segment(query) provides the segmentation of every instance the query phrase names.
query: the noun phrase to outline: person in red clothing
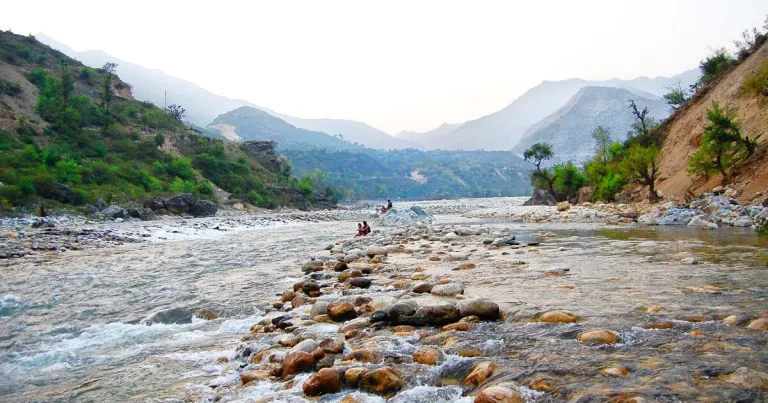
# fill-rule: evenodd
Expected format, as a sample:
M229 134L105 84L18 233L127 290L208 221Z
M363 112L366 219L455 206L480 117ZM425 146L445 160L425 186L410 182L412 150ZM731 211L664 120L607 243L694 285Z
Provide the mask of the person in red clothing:
M371 231L371 229L370 227L366 221L363 221L362 231L364 236L368 235Z

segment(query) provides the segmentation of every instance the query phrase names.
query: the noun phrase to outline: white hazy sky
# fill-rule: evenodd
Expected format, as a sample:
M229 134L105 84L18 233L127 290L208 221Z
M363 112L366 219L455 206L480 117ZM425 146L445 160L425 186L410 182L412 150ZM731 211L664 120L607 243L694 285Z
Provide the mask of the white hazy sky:
M633 78L639 76L670 76L692 68L714 48L728 46L747 28L763 25L768 9L767 0L535 1L225 1L123 1L28 0L4 2L0 16L0 28L22 34L42 32L78 50L102 50L118 58L194 82L215 93L232 98L240 98L293 116L344 118L366 122L393 134L401 130L428 130L444 122L457 122L473 119L498 110L541 81L578 77L586 79Z

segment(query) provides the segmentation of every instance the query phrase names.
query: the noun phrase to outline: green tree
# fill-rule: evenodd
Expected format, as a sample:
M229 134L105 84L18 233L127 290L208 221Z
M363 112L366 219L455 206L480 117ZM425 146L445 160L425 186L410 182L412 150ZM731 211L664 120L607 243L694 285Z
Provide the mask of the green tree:
M112 83L115 71L118 65L114 63L106 62L100 70L105 74L101 95L102 107L107 114L109 111L109 104L113 98Z
M167 112L176 120L180 122L181 122L186 115L186 111L185 110L181 105L171 104L166 109Z
M568 163L562 164L556 164L554 167L554 188L563 196L559 198L566 200L576 198L579 188L583 187L586 182L586 178L570 160Z
M683 89L680 80L674 85L665 88L670 91L663 96L663 97L673 110L677 110L690 100L690 96L687 90Z
M606 128L602 126L598 126L591 134L596 143L595 148L595 158L599 161L605 166L608 164L610 147L612 143L611 134L610 128Z
M757 144L749 138L742 138L740 132L740 126L733 115L725 111L719 104L715 103L712 108L708 108L706 112L707 118L710 122L705 128L699 149L689 157L688 166L688 173L694 175L701 175L707 178L714 173L720 173L722 177L722 183L727 184L729 180L727 170L741 160L753 154Z
M646 146L639 144L634 144L628 148L622 161L622 164L632 180L641 184L649 188L649 201L653 203L659 200L655 188L655 183L658 178L658 159L660 151L660 146L653 144Z
M714 78L727 70L735 64L735 60L724 47L719 49L715 50L713 54L700 62L700 68L702 75L700 79L701 83L705 85L711 83Z
M536 188L549 190L554 195L554 183L555 177L547 168L541 169L542 161L551 159L554 155L551 144L541 142L534 144L526 150L524 152L523 156L526 161L532 161L532 163L536 168L536 170L531 172L531 184Z

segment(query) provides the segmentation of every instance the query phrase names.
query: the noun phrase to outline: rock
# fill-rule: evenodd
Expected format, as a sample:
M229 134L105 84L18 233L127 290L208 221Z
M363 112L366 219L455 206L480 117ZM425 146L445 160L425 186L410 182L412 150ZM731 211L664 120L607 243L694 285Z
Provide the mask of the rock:
M577 197L577 203L582 204L586 207L591 207L589 203L593 200L594 194L594 188L590 186L586 186L579 189Z
M190 207L190 213L195 217L211 217L216 215L217 209L216 204L211 201L207 200L199 200Z
M337 262L334 266L334 268L333 268L335 272L342 272L348 269L348 267L347 263L343 262Z
M437 348L433 347L422 347L413 352L413 356L415 361L420 364L427 365L435 365L439 360L441 356L440 352Z
M450 251L449 256L452 261L461 261L468 260L468 254L463 252L451 252Z
M458 294L463 294L464 290L460 283L453 283L434 285L430 292L432 295L443 296L454 296Z
M358 384L361 377L367 370L366 368L362 367L355 367L347 369L344 373L344 377L347 384L354 387Z
M217 318L218 316L216 313L208 309L202 309L194 315L198 318L206 320L213 320Z
M350 282L350 286L357 288L369 288L371 284L372 280L369 278L359 277L357 278L352 278Z
M573 323L579 320L579 316L567 311L556 310L558 311L548 311L536 316L535 319L537 322L554 323Z
M335 301L337 302L330 303L327 308L327 313L329 317L333 320L337 322L342 322L357 317L357 313L354 308L352 304L346 301Z
M414 206L409 209L405 210L394 208L389 210L378 219L378 224L382 226L413 226L422 225L433 220L433 217L417 206Z
M443 332L452 331L470 331L473 326L473 324L469 322L456 322L458 323L454 323L443 326L441 329Z
M459 239L459 235L453 232L450 232L443 236L443 241L448 242L450 242L455 241Z
M622 366L610 366L602 369L601 374L605 376L624 377L629 375L631 372Z
M617 339L616 335L612 332L608 330L600 329L591 329L578 334L577 336L577 340L583 343L602 344L610 344L615 343Z
M317 396L330 393L336 393L340 391L342 386L342 378L340 370L333 368L323 368L308 378L303 385L303 392L308 396Z
M358 270L346 270L340 274L338 278L339 282L343 282L350 278L362 277L362 273Z
M699 227L700 229L709 230L717 229L719 228L717 224L705 219L706 216L702 215L697 215L699 216L695 216L688 221L687 226L694 227ZM751 226L751 219L750 224Z
M755 320L751 322L750 322L747 328L754 330L757 330L764 331L768 330L768 318L759 318Z
M422 282L423 283L418 283L412 290L412 292L417 293L431 293L432 289L433 289L434 285L428 283Z
M386 311L378 310L373 312L369 320L373 323L382 322L387 320L387 315Z
M522 205L525 206L529 206L540 205L553 206L557 204L557 201L553 195L546 190L539 189L535 189L533 194L531 198Z
M568 201L564 201L562 202L558 202L556 205L557 211L565 211L569 210L571 206L569 202Z
M360 379L359 384L361 388L370 392L383 395L395 392L403 388L404 382L399 373L394 369L390 367L382 367L364 373Z
M472 370L467 377L463 381L462 385L467 386L477 387L483 383L500 369L499 365L496 364L490 361L482 361L475 365Z
M716 186L716 187L712 189L712 192L716 194L720 194L724 193L725 189L725 187L723 186Z
M656 322L651 322L647 324L646 324L645 328L650 329L655 329L660 330L671 329L675 326L674 322L670 321L654 321Z
M681 259L680 263L684 265L694 265L698 264L698 260L696 258L692 257L687 257L689 258L685 258Z
M415 314L418 308L418 304L412 301L404 301L396 303L389 307L386 311L386 315L389 320L392 324L396 324L400 323L400 318L404 316L411 316Z
M428 216L428 214L419 206L412 206L408 209L411 211L415 213L420 216Z
M308 301L307 297L301 295L294 297L291 301L291 305L294 309L299 307L307 303Z
M525 401L519 393L513 389L502 386L492 386L482 390L475 398L474 403L524 403Z
M494 303L487 299L483 298L479 298L475 299L468 299L459 302L457 306L461 317L476 316L482 319L491 320L499 319L500 313L498 304Z
M424 318L425 322L432 325L443 325L455 322L460 319L460 314L459 310L455 305L448 303L441 303L437 304L424 306L417 310L414 316ZM404 323L408 325L412 323Z
M99 197L96 200L93 204L93 206L97 208L100 211L105 209L109 206L108 205L103 199Z
M394 297L388 296L376 296L371 300L370 305L374 310L383 310L385 311L391 306L398 302Z
M282 293L281 298L281 302L286 302L290 301L294 299L296 295L294 291L290 290L286 290Z
M331 354L337 354L343 352L344 346L344 339L340 337L331 337L323 340L319 343L319 347L323 349L324 352Z
M313 366L315 361L314 356L310 353L302 351L295 351L286 355L283 361L283 369L282 374L283 378L296 373L309 371Z
M723 377L725 381L740 388L752 390L768 390L768 374L750 369L746 367L741 367L730 374Z
M313 339L307 339L302 341L297 344L290 350L291 352L300 351L306 352L311 354L318 348L318 344Z
M306 281L301 285L301 289L304 293L308 295L313 291L320 291L320 287L316 282L312 281Z
M266 380L270 378L270 374L268 371L260 370L248 370L240 373L240 377L243 385L247 384L254 381L259 381Z
M178 215L182 215L190 212L192 206L196 204L198 200L194 194L182 194L166 198L163 203L164 208L173 213Z
M382 255L386 256L389 252L387 248L385 247L374 246L370 246L366 249L365 253L369 258L373 258L378 255Z
M125 218L127 215L127 211L121 207L116 205L111 205L99 212L106 217L111 218Z
M382 354L378 351L373 349L359 349L343 355L343 360L348 361L352 361L352 360L366 363L379 364L383 362L383 358Z
M327 313L327 308L329 304L328 302L318 300L313 305L310 312L310 316L314 318L315 317L321 315L326 315Z

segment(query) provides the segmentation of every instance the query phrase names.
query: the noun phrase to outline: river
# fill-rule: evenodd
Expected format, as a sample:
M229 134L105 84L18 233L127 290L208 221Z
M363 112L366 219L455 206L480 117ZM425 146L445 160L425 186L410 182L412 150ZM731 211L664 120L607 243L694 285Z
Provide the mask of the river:
M725 228L713 232L695 229L584 224L531 224L470 220L457 216L441 216L435 225L470 225L513 234L527 242L542 242L537 248L485 251L477 238L451 247L469 253L477 268L454 271L456 264L428 262L416 255L391 256L390 263L409 272L417 265L436 278L448 276L463 283L468 296L485 296L499 303L509 316L506 321L478 325L458 343L477 346L506 370L491 382L515 381L529 400L598 401L636 396L651 400L759 400L767 397L760 375L768 372L768 332L745 328L748 320L768 313L768 275L756 257L768 244L752 230ZM233 384L233 368L216 361L220 356L232 359L243 335L264 316L263 310L279 293L301 279L300 262L348 235L355 222L312 222L204 236L2 260L0 288L0 401L209 401L222 398L211 386ZM410 375L408 387L395 401L452 401L460 398L462 390L445 382L446 367L462 362L458 357L432 373L408 364L398 369ZM609 346L587 347L574 340L575 334L587 328L605 328L615 330L621 342ZM582 321L554 326L525 319L556 308L575 312ZM222 401L251 400L270 388L227 393ZM742 386L724 377L743 367L756 374ZM548 393L529 389L530 382L543 379L553 385ZM629 376L610 376L600 371L611 366L625 368ZM215 320L192 318L202 308L217 313ZM671 321L671 329L647 329L649 322ZM300 400L301 388L280 395ZM568 269L562 276L545 276L544 271ZM740 318L734 326L721 320L734 314ZM680 264L685 257L696 258L698 265ZM391 348L410 351L408 346L390 344Z

